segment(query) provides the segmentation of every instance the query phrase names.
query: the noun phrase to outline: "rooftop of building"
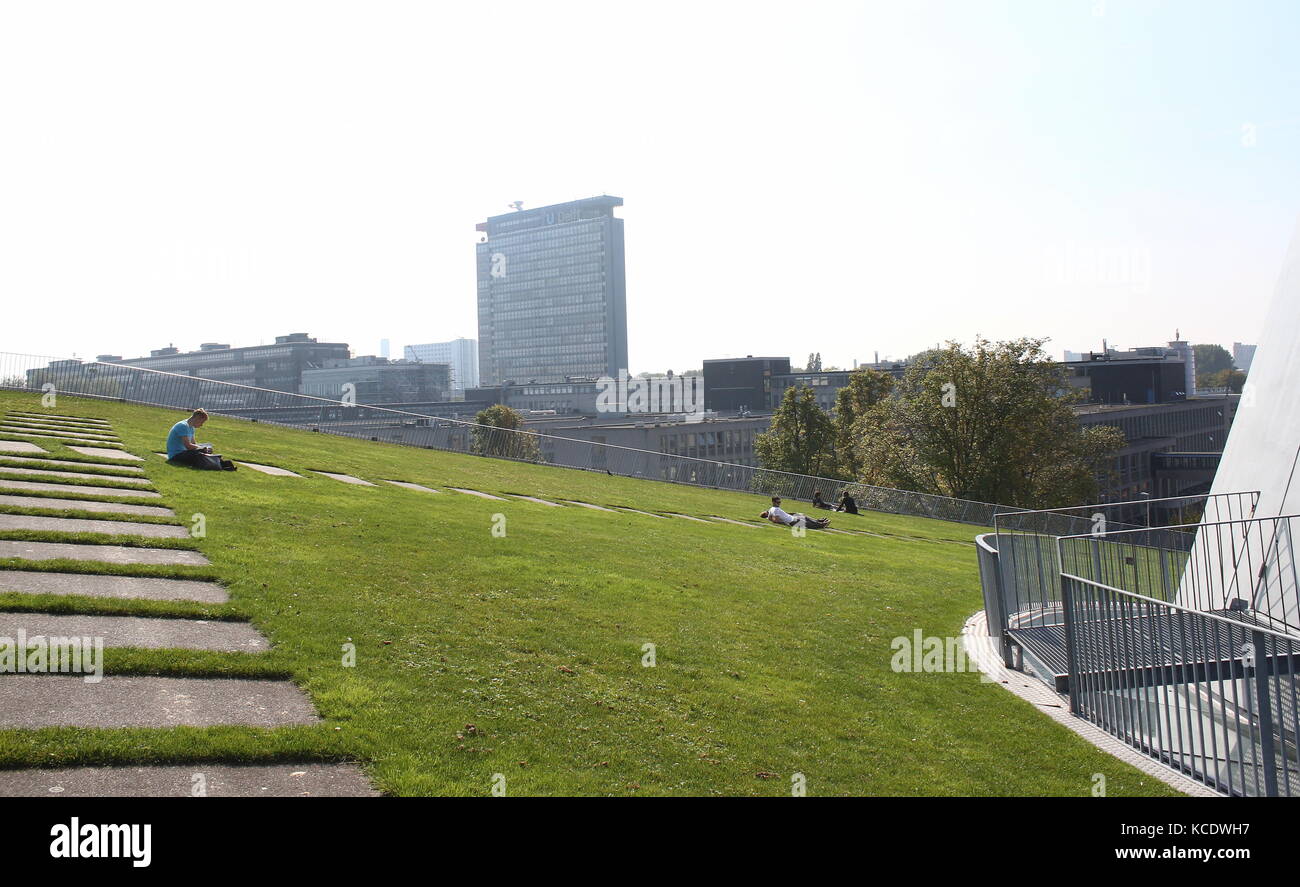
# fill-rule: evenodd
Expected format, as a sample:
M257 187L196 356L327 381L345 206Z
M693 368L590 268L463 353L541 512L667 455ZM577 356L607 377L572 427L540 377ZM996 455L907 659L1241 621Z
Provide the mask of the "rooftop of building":
M600 195L567 202L537 207L519 208L507 213L489 216L487 222L492 223L504 219L529 216L551 212L557 212L568 209L580 209L586 207L597 207L605 209L612 209L624 205L623 198L609 195Z

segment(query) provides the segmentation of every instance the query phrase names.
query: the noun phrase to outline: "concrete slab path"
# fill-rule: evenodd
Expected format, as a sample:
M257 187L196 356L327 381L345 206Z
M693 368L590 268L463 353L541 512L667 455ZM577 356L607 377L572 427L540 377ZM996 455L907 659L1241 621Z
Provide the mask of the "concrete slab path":
M100 457L110 459L117 459L133 461L144 461L141 457L116 448L105 448L89 446L69 446L68 449L84 455Z
M403 488L423 492L439 494L441 491L416 483L391 480L385 481L392 485Z
M290 681L106 675L97 683L86 683L83 675L7 674L0 677L0 727L32 729L57 726L108 728L128 727L221 726L255 726L268 727L319 722L319 718L308 698Z
M67 478L81 480L106 480L118 483L124 483L136 486L147 486L153 484L147 477L133 477L117 475L109 475L58 469L45 469L22 466L0 465L0 474L13 475L28 475L57 478Z
M0 494L0 506L69 511L81 511L142 516L175 516L171 509L158 506L151 506L46 497L24 496Z
M450 489L468 495L490 500L501 501L508 501L502 497L478 491L465 488L447 487Z
M176 549L161 549L125 546L82 544L72 544L18 540L0 540L0 558L21 558L29 560L68 559L74 560L95 561L114 564L174 565L201 566L211 564L203 555L195 551Z
M134 599L168 601L188 601L200 603L221 604L229 601L229 592L224 586L211 581L38 571L0 570L0 590L31 594L68 595L118 599Z
M147 538L189 538L189 527L166 524L133 522L104 519L88 519L8 514L0 513L0 531L13 530L22 530L79 533L100 533L118 535L129 535Z
M347 484L366 486L377 486L373 483L350 475L345 474L321 471L315 471L319 474Z
M378 797L379 793L372 787L359 766L347 763L323 763L260 765L230 765L203 762L183 765L137 767L85 767L62 769L35 769L0 771L0 797L193 797L196 774L203 776L204 797Z
M22 441L0 440L0 452L13 453L44 453L48 451L33 443Z
M270 645L266 638L248 623L242 622L141 617L0 612L0 637L16 638L21 629L28 639L37 636L103 638L105 647L170 648L256 653L268 650Z
M106 497L149 498L161 498L161 494L155 491L72 484L66 484L0 479L0 489L49 492L68 494L95 495Z
M110 473L103 476L138 476L144 474L144 469L138 466L113 464L94 461L80 461L45 458L33 458L21 456L0 455L0 464L37 468L44 468L50 466L59 466L71 468L99 467Z

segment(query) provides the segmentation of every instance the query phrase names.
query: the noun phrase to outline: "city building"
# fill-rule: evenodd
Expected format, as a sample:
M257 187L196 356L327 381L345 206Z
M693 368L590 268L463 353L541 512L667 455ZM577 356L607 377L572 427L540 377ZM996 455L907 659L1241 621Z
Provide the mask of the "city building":
M351 398L357 404L394 404L422 402L443 402L449 399L451 384L451 369L447 363L425 363L401 360L395 361L372 355L343 360L328 360L323 368L303 370L300 393L335 400Z
M721 413L733 413L743 411L765 411L771 407L772 377L791 373L790 359L786 357L754 357L750 355L743 358L712 359L703 361L704 393L704 408Z
M405 360L427 363L444 363L451 366L452 397L463 396L467 389L479 387L479 359L478 344L476 340L462 337L445 342L413 345L407 345L404 349Z
M598 382L593 379L571 381L483 387L467 389L465 393L466 400L471 401L504 404L526 415L532 411L549 412L564 416L582 416L595 415L597 411Z
M567 461L562 458L557 460L557 449L566 446L555 438L624 447L670 457L683 456L711 462L745 466L758 466L753 447L756 437L769 429L770 416L723 417L695 420L679 415L647 415L608 421L588 420L576 423L553 420L529 421L526 428L548 436L541 439L542 455L548 461ZM671 480L683 480L679 459L642 457L647 463L639 471L640 476ZM592 449L593 468L600 469L611 455L599 446Z
M613 377L628 366L624 242L623 220L614 215L614 209L624 204L620 197L602 196L491 217L477 226L482 236L476 248L479 328L479 384L483 386L561 382L577 378Z
M575 379L559 382L519 384L474 388L466 390L466 399L504 404L525 414L536 412L553 413L560 416L580 416L645 414L700 413L704 411L702 379L697 376L681 376L629 377L625 375L598 379Z
M813 391L817 405L826 413L833 413L839 390L847 385L852 371L844 370L775 374L771 376L771 381L768 406L772 409L779 407L785 395L786 390L790 388L805 387Z
M1235 366L1240 371L1248 374L1252 365L1256 351L1257 345L1233 342L1232 353Z
M1152 404L1184 399L1187 395L1185 363L1172 354L1124 356L1112 351L1105 354L1091 352L1081 355L1082 360L1065 362L1068 385L1083 392L1090 403L1107 404Z
M1143 495L1161 498L1206 491L1209 487L1235 417L1240 399L1239 394L1214 397L1199 397L1152 404L1116 405L1092 404L1076 406L1075 412L1081 426L1103 425L1115 427L1125 434L1127 445L1113 458L1109 476L1104 478L1101 501L1113 502L1134 500Z
M155 350L146 358L106 361L127 366L153 369L284 392L299 392L304 370L322 368L330 360L346 360L351 356L347 343L320 343L303 332L276 337L274 344L232 348L229 344L205 343L196 351L184 352L172 346Z

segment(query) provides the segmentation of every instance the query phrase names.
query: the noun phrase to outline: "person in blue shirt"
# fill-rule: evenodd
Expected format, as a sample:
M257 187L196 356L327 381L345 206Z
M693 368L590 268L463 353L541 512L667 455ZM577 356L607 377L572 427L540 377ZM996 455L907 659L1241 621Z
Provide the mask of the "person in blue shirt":
M196 443L195 438L195 431L207 421L208 415L204 409L194 409L189 419L178 422L171 428L167 440L167 456L169 463L207 470L236 470L233 462L213 453L211 445Z

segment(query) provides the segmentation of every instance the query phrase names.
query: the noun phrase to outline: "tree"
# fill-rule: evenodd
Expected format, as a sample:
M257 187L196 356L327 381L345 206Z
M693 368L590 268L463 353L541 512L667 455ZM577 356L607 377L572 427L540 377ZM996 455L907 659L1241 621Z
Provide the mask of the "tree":
M1099 482L1125 438L1116 428L1094 426L1085 430L1077 422L1072 407L1081 395L1069 391L1062 368L1043 351L1044 340L1028 338L993 344L979 337L969 351L952 341L910 366L892 397L880 400L855 421L854 433L859 479L865 482L955 497L1030 508L1056 507L1095 499Z
M522 431L523 417L519 412L503 404L495 404L479 412L475 417L475 426L471 431L473 440L472 452L483 455L503 457L532 461L539 461L541 457L538 437L528 432Z
M857 478L861 470L861 464L856 452L854 427L859 418L884 399L889 396L894 387L893 376L868 368L854 370L849 376L847 384L837 392L834 417L836 466L841 475L851 479Z
M1225 369L1205 377L1198 372L1198 386L1208 388L1222 388L1232 393L1241 393L1246 379L1246 374L1236 369Z
M780 405L773 415L769 431L756 437L754 447L759 463L763 468L801 474L823 476L834 471L835 458L834 453L835 429L831 418L818 407L813 390L803 385L786 389Z
M1226 370L1233 369L1235 365L1231 354L1219 344L1198 344L1193 346L1196 368L1197 384L1213 387L1208 381L1209 377Z

